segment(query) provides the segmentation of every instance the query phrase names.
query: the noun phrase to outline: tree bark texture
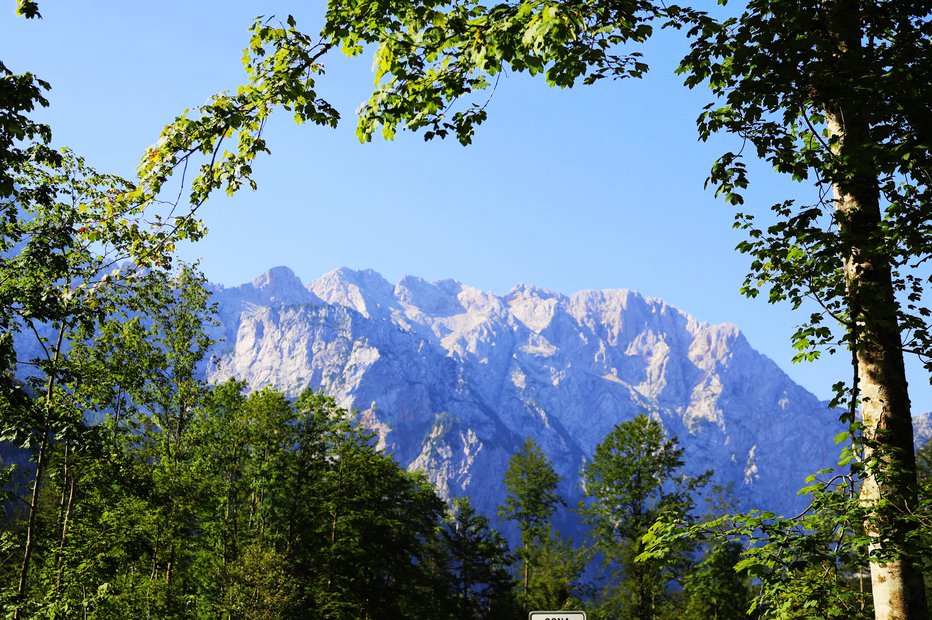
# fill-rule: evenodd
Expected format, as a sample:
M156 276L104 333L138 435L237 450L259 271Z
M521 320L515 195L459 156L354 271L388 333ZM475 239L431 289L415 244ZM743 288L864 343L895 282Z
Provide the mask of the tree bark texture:
M838 89L826 96L826 119L830 142L841 172L832 179L835 211L844 258L845 289L850 323L850 342L857 360L858 390L864 427L866 473L861 492L862 504L869 510L865 528L872 538L870 567L876 620L926 620L928 616L922 573L906 540L916 526L907 518L917 504L917 483L912 424L897 303L892 282L891 256L884 250L878 172L867 145L873 145L868 115L843 79ZM863 68L858 0L826 0L823 5L835 65L847 73Z

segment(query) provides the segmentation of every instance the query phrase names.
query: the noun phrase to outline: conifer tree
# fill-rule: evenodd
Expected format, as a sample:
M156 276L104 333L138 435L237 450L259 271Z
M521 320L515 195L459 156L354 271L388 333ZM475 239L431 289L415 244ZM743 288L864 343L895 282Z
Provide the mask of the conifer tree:
M513 582L507 569L510 561L507 543L496 530L491 528L487 518L477 513L467 497L455 499L449 512L446 525L442 531L441 536L450 564L450 589L455 602L455 617L479 620L506 617L512 612Z
M504 478L505 488L507 492L505 502L499 509L499 518L516 521L521 536L522 548L520 555L523 566L523 591L522 598L525 611L528 611L531 582L532 547L540 543L549 530L548 525L557 505L564 503L557 491L557 485L560 479L547 458L531 438L527 438L520 450L511 456Z
M561 536L549 526L532 549L531 562L535 569L534 578L525 609L538 610L572 610L585 609L584 601L593 599L594 592L590 584L584 581L584 574L592 559L592 552L584 545L574 546L573 542Z
M579 510L590 527L595 550L601 554L613 580L602 594L601 611L607 617L630 617L648 620L659 618L669 602L668 589L671 583L680 579L684 568L688 563L687 548L672 549L663 557L638 558L645 549L642 538L661 517L688 519L694 505L694 492L707 482L710 472L695 478L683 473L683 450L674 439L667 439L659 422L641 414L627 422L617 425L597 447L592 459L583 469L584 490L587 500Z

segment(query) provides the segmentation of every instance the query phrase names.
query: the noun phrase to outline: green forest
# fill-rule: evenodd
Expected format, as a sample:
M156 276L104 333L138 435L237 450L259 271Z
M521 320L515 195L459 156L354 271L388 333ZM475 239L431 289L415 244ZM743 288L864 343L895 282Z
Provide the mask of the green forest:
M585 610L590 618L861 618L927 620L932 584L932 443L915 451L903 356L917 353L931 372L932 345L923 269L932 254L930 99L932 95L932 19L922 1L753 0L719 18L697 8L638 0L517 0L486 5L478 0L329 0L321 33L308 34L290 17L256 20L246 47L244 84L166 125L130 180L97 171L78 154L53 146L52 128L34 119L50 86L39 77L0 66L0 446L4 514L0 534L0 610L8 618L524 618L531 609ZM375 437L325 394L307 392L293 399L271 388L249 392L239 381L207 386L200 377L214 311L203 275L176 257L177 244L206 234L196 212L213 193L253 186L252 162L268 150L261 133L271 113L292 114L296 121L333 127L341 116L315 89L328 54L374 54L375 91L359 113L359 139L405 129L469 144L487 116L485 102L504 70L528 73L563 88L643 76L648 64L626 47L662 28L680 30L692 46L679 67L687 88L708 87L711 100L697 118L700 140L720 132L741 137L748 149L724 153L713 163L707 183L732 206L750 263L743 294L793 306L814 298L822 311L802 318L792 342L801 362L829 351L851 356L853 377L839 377L833 404L850 431L839 436L839 467L814 473L802 491L810 505L799 516L737 511L730 491L684 473L683 449L648 412L616 426L599 444L582 471L583 503L568 507L557 492L558 479L542 450L529 439L501 472L508 495L496 515L479 515L466 497L444 501L422 473L405 471L376 447ZM818 204L776 203L762 224L743 204L749 182L744 158L755 156L821 192ZM552 527L555 513L576 510L589 534L573 541ZM41 17L37 2L17 0L16 9L27 20ZM495 528L506 523L520 534L510 545Z

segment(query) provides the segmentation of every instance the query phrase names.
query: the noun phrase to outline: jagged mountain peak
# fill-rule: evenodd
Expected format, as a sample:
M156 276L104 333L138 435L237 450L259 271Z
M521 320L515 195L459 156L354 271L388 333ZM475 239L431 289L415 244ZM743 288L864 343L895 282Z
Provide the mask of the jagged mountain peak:
M271 269L253 280L251 284L259 292L265 296L267 305L287 305L295 303L309 303L320 300L311 296L299 278L289 267L279 266Z
M309 285L314 287L321 286L333 286L348 285L363 286L370 289L381 289L390 288L391 286L380 273L370 268L357 270L346 267L337 267L326 273Z
M281 306L323 303L321 299L306 289L299 278L289 267L279 266L270 269L257 277L249 283L243 284L237 287L229 288L218 286L213 289L222 296L235 297L243 303L258 306Z
M431 282L415 276L405 276L399 282L394 291L396 299L413 315L422 314L431 318L445 318L480 310L491 305L493 296L463 284L453 279L447 279Z
M357 270L341 267L327 273L307 285L308 290L328 303L335 304L351 308L367 318L385 318L389 316L394 305L394 287L378 273L371 269Z
M297 284L300 288L304 286L293 270L286 266L277 266L270 269L253 280L252 285L258 288L269 286Z
M734 324L705 324L666 302L625 289L580 291L569 296L530 285L518 285L501 297L449 279L433 281L406 275L394 286L373 270L336 269L307 284L303 306L287 295L267 291L293 291L299 283L291 270L275 268L249 285L219 292L225 344L218 345L208 379L220 382L232 374L256 388L272 384L292 394L309 387L330 393L345 407L360 410L360 419L378 435L380 444L406 466L423 469L449 495L470 494L488 515L503 498L502 476L510 454L530 436L544 448L564 480L563 491L572 504L579 496L579 468L600 440L617 424L645 411L659 417L669 433L681 437L691 470L716 469L717 483L734 483L745 506L791 509L801 501L794 494L807 474L834 462L835 415L791 380L771 361L754 350ZM254 307L262 299L268 310Z
M506 301L510 301L514 299L538 299L542 300L553 299L565 300L566 296L561 293L544 288L532 284L520 283L513 287L505 296Z
M677 322L685 328L694 329L704 324L679 308L670 304L659 298L642 296L639 292L627 289L606 289L604 290L586 290L573 294L570 299L570 304L573 315L579 318L609 323L616 323L623 319L629 322L645 324L664 320Z

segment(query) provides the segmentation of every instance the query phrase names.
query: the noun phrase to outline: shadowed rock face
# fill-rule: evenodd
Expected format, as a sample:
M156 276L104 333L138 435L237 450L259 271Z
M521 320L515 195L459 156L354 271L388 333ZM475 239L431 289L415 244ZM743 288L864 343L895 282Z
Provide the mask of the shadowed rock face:
M234 376L257 388L270 384L294 395L309 387L333 395L342 405L359 411L362 422L378 434L380 445L407 467L425 470L445 496L468 494L490 516L503 498L502 478L510 454L530 435L540 444L562 477L562 492L572 507L580 496L579 468L613 426L645 411L657 417L685 448L689 471L714 470L717 483L732 483L742 506L789 512L801 504L795 493L809 474L834 462L837 451L832 439L840 430L836 416L812 395L792 382L771 360L753 350L735 325L708 325L661 301L624 290L585 291L569 296L520 284L502 298L450 280L431 283L409 275L393 286L374 271L335 270L304 287L289 269L278 267L247 285L215 290L221 324L213 335L224 340L215 346L206 375L215 382Z

